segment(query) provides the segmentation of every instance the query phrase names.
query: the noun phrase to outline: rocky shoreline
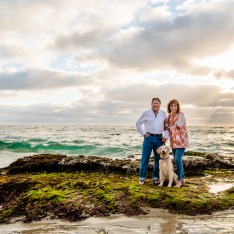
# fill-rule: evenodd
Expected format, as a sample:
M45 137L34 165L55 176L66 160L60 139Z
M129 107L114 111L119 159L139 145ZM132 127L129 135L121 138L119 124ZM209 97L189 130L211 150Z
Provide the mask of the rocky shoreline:
M202 214L209 214L217 210L234 209L234 187L215 195L210 193L207 185L202 178L206 176L223 180L233 183L234 179L234 165L233 158L224 157L214 154L187 152L183 160L186 177L186 185L180 188L170 188L153 186L150 179L147 180L147 183L143 186L138 185L138 180L139 160L135 157L130 157L122 160L91 156L74 156L43 154L21 158L9 165L8 167L0 169L0 223L8 223L21 220L25 222L40 220L46 217L52 219L57 218L72 221L82 220L92 216L98 217L113 214L120 214L131 215L146 214L150 208L161 208L169 210L171 212L191 215ZM149 168L149 178L151 177L150 172L152 172L153 162L151 162Z

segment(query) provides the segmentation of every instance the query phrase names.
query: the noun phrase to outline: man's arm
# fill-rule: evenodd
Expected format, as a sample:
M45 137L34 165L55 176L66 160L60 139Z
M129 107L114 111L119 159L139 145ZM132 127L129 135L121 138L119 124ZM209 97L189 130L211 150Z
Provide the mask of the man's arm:
M162 141L165 143L169 136L168 125L169 127L168 122L168 118L166 113L164 111L164 130L162 138Z
M146 133L147 134L145 130L142 128L144 127L142 127L145 121L145 112L143 112L139 119L138 119L136 123L136 127L138 131L142 136L146 137Z

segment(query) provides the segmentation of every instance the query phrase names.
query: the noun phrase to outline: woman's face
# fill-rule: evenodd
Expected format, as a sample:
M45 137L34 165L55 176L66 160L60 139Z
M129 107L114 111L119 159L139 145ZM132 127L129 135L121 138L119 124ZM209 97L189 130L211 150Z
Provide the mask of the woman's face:
M171 113L177 113L177 105L174 103L173 102L170 106Z

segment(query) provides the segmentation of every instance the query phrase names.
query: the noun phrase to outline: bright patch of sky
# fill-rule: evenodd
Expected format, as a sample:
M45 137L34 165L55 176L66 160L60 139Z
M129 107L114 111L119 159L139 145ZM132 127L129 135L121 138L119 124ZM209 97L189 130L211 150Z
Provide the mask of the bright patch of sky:
M229 49L223 53L218 55L206 58L200 59L193 62L199 65L204 65L210 67L210 68L223 69L228 70L226 71L233 69L234 67L233 58L234 60L234 48L231 48Z
M82 66L78 61L74 60L73 55L73 53L66 53L60 55L54 59L53 60L49 65L50 68L57 70L65 71L70 72L76 72L88 74L87 73L93 72L99 67L96 67Z
M187 1L185 0L166 0L164 1L152 1L148 2L148 5L152 8L156 8L161 7L166 5L168 8L168 10L174 14L182 13L184 10L178 8L178 6L180 6L185 2Z
M23 68L23 64L22 64L15 62L11 62L3 64L2 68L2 72L6 72L11 73L16 72Z

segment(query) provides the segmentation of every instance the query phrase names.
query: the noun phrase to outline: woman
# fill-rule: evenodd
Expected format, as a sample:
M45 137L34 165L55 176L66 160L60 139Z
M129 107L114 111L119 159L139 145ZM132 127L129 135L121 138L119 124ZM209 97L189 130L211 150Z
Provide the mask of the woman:
M188 136L186 126L186 120L184 115L183 112L180 112L180 106L179 102L175 99L174 99L169 102L167 106L168 118L168 126L170 138L170 144L176 165L177 168L178 180L177 184L173 187L180 187L185 183L184 180L184 171L182 162L182 158L185 150L188 146Z

